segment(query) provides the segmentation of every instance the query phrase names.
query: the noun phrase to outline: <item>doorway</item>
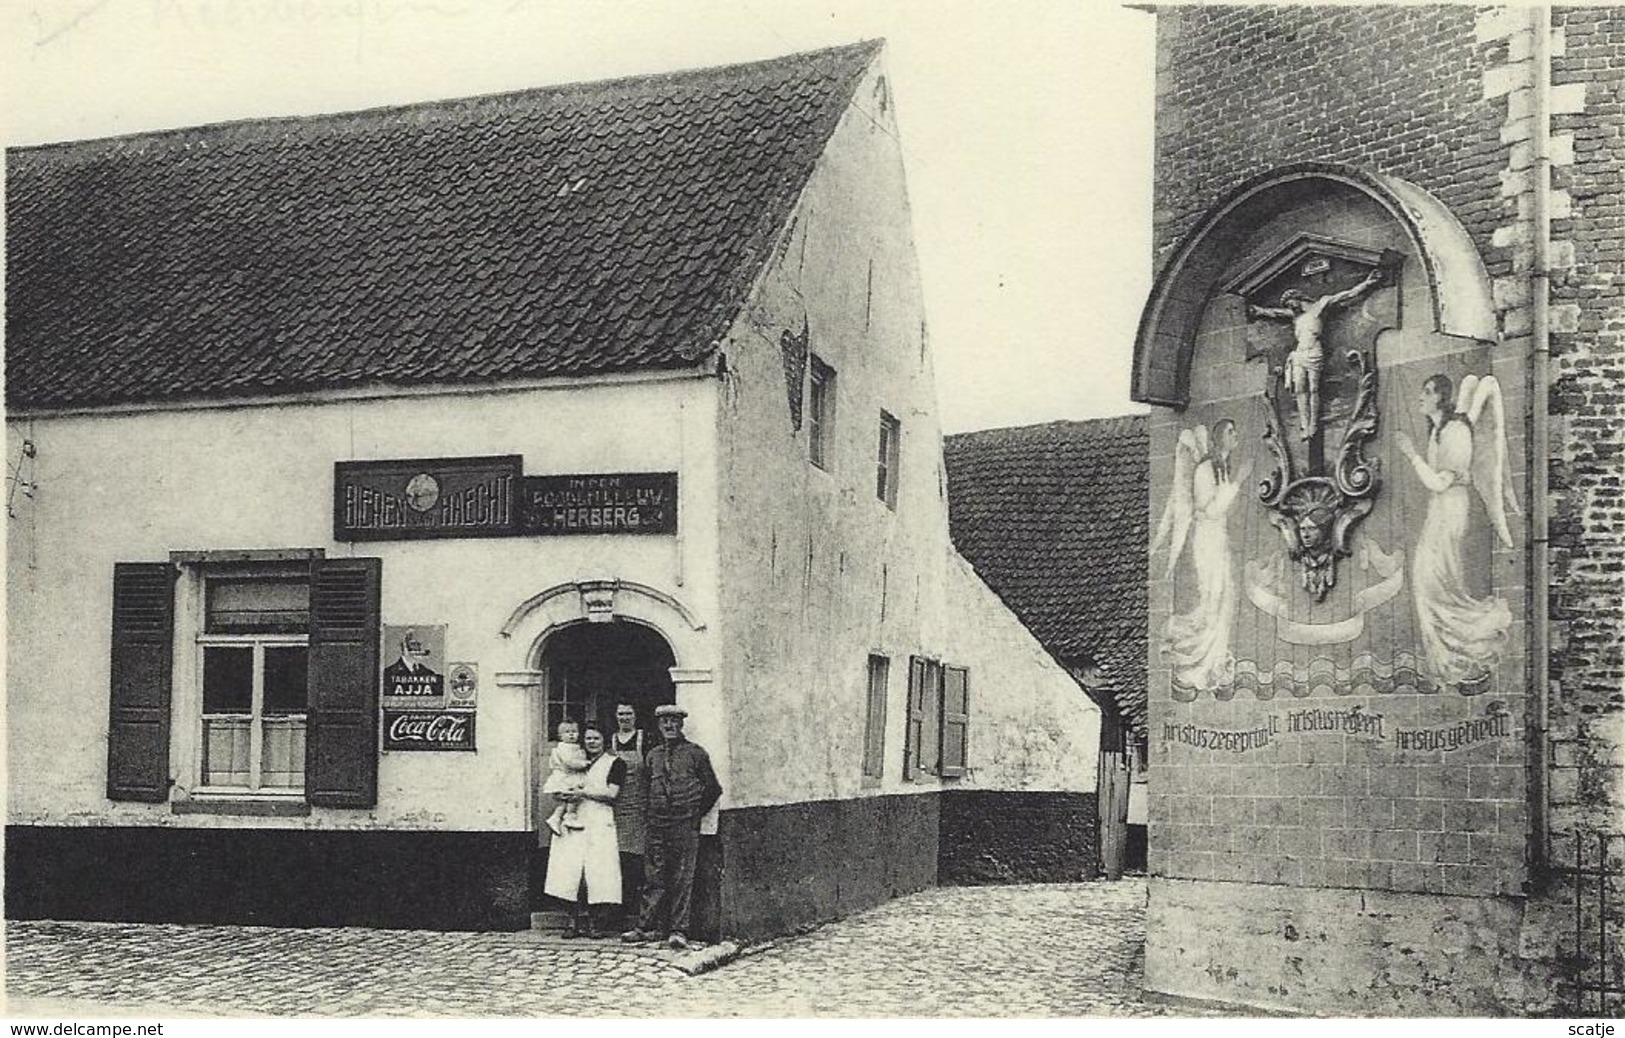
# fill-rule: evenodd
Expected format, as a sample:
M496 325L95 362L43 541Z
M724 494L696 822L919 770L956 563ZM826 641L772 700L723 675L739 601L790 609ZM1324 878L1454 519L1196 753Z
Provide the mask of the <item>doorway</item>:
M619 621L607 623L585 622L568 626L551 635L544 644L540 662L544 674L541 730L550 750L559 721L567 719L580 723L595 721L608 733L615 730L614 708L619 701L632 704L638 713L638 727L647 732L646 739L657 739L653 712L658 705L675 703L675 689L669 672L675 661L670 645L657 631L641 624Z
M656 629L629 621L607 622L579 622L556 630L544 641L537 664L543 678L535 702L535 729L538 739L532 789L540 790L560 721L597 722L608 737L615 729L615 708L619 702L633 705L646 747L660 742L653 712L658 705L675 703L675 688L670 672L676 658L665 638ZM551 795L539 794L533 798L532 828L543 838L531 861L531 910L552 911L541 893L545 875L548 845L543 820L556 804Z

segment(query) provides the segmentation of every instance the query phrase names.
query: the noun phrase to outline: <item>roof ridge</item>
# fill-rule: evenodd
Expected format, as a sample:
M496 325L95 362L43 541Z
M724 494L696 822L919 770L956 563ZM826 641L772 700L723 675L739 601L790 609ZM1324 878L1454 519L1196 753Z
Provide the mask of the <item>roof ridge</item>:
M266 128L281 125L343 124L350 121L361 122L394 114L431 114L479 104L497 103L588 90L606 90L679 81L743 75L817 58L843 59L865 54L869 60L886 45L883 36L850 43L732 64L632 74L597 80L580 80L471 95L464 95L307 114L252 116L94 137L7 146L4 150L8 156L67 151L90 145L103 145L121 142L156 141L209 131L221 133L250 128Z
M959 432L947 435L946 440L958 439L989 438L1002 435L1017 437L1027 434L1038 434L1048 430L1074 429L1091 431L1123 428L1131 430L1136 426L1142 426L1148 423L1149 415L1144 413L1129 413L1083 419L1060 419L1017 426L1004 426Z

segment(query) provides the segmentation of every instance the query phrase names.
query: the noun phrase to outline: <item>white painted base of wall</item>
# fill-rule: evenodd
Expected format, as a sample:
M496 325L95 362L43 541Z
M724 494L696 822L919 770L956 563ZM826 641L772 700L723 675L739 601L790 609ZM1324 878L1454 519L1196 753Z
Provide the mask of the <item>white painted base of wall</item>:
M1235 1004L1273 1012L1323 1016L1486 1016L1537 1011L1554 999L1552 979L1523 945L1526 905L1523 898L1488 898L1191 880L1152 877L1149 888L1144 986L1148 992L1187 1000Z

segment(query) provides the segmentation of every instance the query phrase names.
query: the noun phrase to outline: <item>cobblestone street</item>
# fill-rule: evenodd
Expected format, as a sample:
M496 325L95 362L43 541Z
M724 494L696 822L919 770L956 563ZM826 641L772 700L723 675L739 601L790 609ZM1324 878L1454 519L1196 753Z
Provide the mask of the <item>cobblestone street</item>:
M1123 1016L1190 1015L1192 1011L1143 1002L1138 991L1145 893L1142 879L1085 884L935 889L917 894L744 955L715 971L690 976L665 952L526 934L256 928L49 922L8 922L6 939L8 1012L14 1017L99 1011L151 1015L224 1015L514 1017L566 1015L799 1017L804 1016Z

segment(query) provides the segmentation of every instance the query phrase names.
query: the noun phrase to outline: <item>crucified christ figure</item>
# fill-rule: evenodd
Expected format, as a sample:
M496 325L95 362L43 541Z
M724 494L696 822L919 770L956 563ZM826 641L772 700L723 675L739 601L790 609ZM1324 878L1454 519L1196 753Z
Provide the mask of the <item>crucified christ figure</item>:
M1300 439L1309 441L1320 424L1319 384L1324 360L1324 349L1321 337L1327 311L1341 307L1359 298L1381 282L1383 275L1381 267L1373 269L1362 282L1348 289L1314 298L1299 288L1288 289L1281 295L1281 307L1248 306L1249 315L1256 318L1287 320L1291 322L1296 346L1285 358L1283 380L1297 399Z

